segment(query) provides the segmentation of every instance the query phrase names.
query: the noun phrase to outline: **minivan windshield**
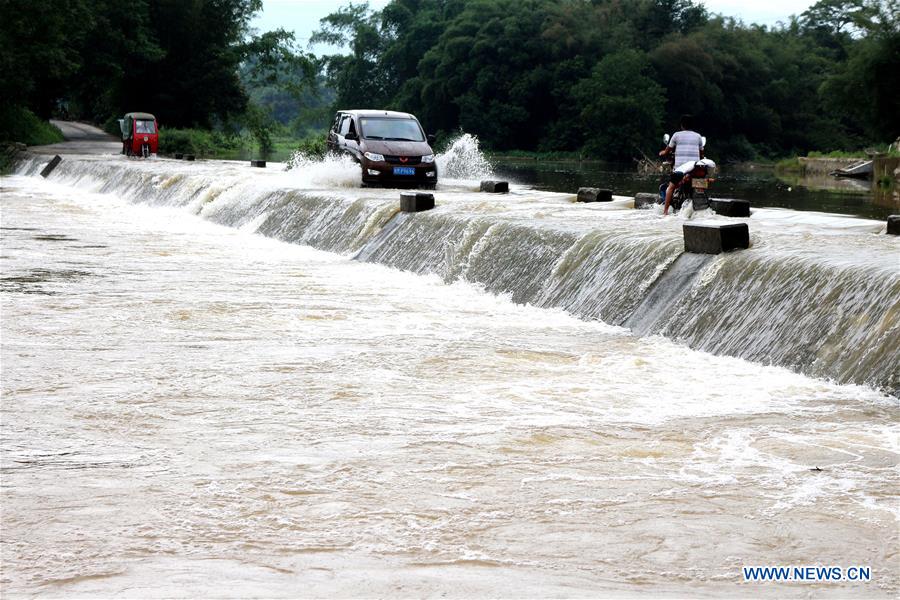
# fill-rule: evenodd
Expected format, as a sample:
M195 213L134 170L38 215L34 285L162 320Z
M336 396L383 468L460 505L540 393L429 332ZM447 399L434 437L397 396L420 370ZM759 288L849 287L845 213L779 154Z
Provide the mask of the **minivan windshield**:
M421 129L417 121L410 119L372 118L360 118L360 127L362 135L365 139L399 141L406 141L421 142L425 140Z

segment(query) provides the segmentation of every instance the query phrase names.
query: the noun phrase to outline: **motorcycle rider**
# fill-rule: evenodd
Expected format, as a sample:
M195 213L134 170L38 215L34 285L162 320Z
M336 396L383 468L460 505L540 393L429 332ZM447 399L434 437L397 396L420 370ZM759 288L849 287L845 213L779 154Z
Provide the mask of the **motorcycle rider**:
M704 147L702 136L693 130L693 117L689 115L682 115L680 123L682 128L673 135L665 148L658 153L660 157L666 156L674 151L676 167L671 176L670 181L666 190L665 199L664 215L667 215L673 193L676 187L681 184L685 177L703 157ZM682 168L682 166L687 167L687 163L691 163L690 168Z

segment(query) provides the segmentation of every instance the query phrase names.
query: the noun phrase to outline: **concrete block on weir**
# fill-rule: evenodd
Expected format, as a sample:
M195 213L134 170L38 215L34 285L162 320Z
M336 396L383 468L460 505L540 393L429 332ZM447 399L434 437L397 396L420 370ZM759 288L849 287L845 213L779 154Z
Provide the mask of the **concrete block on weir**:
M497 193L509 193L509 187L508 182L504 181L486 180L480 183L480 192Z
M612 201L612 191L607 189L583 187L578 189L577 200L579 202L608 202Z
M45 178L55 169L62 160L62 159L59 155L55 155L50 161L44 168L41 172L40 175Z
M659 195L651 193L639 193L635 195L634 202L634 209L640 209L649 208L659 204Z
M184 154L182 158L187 161L195 161L195 155L191 154Z
M887 219L887 229L886 233L890 235L900 235L900 215L890 215Z
M182 153L176 153L175 152L174 157L176 160L180 160L183 158L184 154Z
M251 167L264 168L266 168L266 161L264 160L251 160L250 163Z
M749 229L746 223L689 223L683 225L685 252L700 254L717 254L732 250L749 248Z
M750 217L750 202L747 200L725 199L710 199L710 207L719 215L731 217Z
M435 202L433 194L421 192L402 192L400 195L400 208L401 212L420 212L430 210L435 207Z

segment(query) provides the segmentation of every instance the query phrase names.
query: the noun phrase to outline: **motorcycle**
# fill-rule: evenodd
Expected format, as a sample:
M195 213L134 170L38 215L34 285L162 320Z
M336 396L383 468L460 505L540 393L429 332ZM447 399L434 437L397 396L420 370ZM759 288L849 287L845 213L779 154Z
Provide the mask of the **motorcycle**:
M703 158L698 161L676 166L679 170L683 170L685 176L679 184L674 189L670 205L676 213L680 211L687 200L691 200L693 210L701 210L709 208L711 199L710 186L715 180L713 176L716 168L715 162L709 159ZM667 161L669 169L664 169L665 177L659 188L659 203L664 205L666 192L670 179L671 173L677 168L674 164L674 152ZM668 144L671 138L666 133L663 138L664 144ZM703 146L706 146L706 137L701 137Z

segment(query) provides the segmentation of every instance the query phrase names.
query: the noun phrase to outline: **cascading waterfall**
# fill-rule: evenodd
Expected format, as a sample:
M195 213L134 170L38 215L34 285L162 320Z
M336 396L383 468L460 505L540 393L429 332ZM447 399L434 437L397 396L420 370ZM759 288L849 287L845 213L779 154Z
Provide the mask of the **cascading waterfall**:
M657 219L642 211L575 205L568 196L533 191L502 196L472 193L472 182L439 186L437 208L422 214L398 214L397 190L371 190L355 187L355 171L341 158L324 163L298 162L292 171L252 171L238 162L191 163L69 157L51 175L50 180L97 192L116 194L133 202L178 207L225 226L242 227L291 243L303 244L422 274L437 274L446 281L465 280L520 303L563 309L581 317L631 327L639 334L662 334L702 350L790 368L811 375L877 387L896 394L900 387L900 278L897 266L899 240L874 234L877 224L857 220L822 231L793 231L782 213L757 212L751 220L752 250L710 257L684 256L679 219ZM462 137L438 160L443 176L473 179L489 173L487 162L469 161L475 170L453 170L477 149L477 139ZM21 161L17 172L35 176L46 159L34 157ZM841 228L859 228L863 233L846 234Z
M625 326L629 328L637 335L645 335L660 328L659 323L670 315L673 308L679 307L706 265L713 258L709 255L690 254L686 253L680 255L663 276L658 278L640 303L625 322Z

